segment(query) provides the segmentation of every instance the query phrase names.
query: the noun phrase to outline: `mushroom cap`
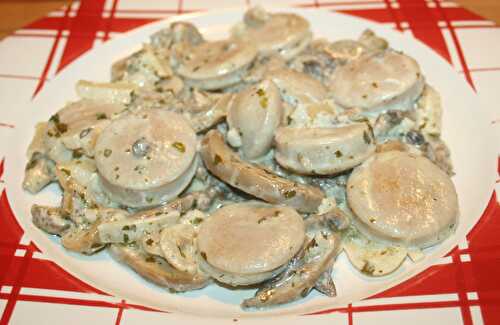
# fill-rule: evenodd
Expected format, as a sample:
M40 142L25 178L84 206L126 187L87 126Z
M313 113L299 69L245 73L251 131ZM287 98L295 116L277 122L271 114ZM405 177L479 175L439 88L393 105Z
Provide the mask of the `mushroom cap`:
M396 109L405 110L411 108L414 102L422 92L425 82L417 62L412 58L404 54L388 50L377 54L364 55L343 65L338 67L333 77L331 85L331 93L336 102L345 107L357 107L368 112L376 112L387 109Z
M273 206L261 203L252 202L227 205L219 209L209 218L201 224L198 236L198 249L205 260L212 266L221 271L243 275L253 275L260 273L272 271L284 265L300 250L305 238L305 229L303 219L293 208L282 206Z
M409 246L426 247L433 245L445 239L455 229L459 212L457 195L454 185L448 175L425 157L399 151L389 151L376 154L367 160L350 175L347 186L347 197L349 205L355 215L354 221L363 234L385 241Z

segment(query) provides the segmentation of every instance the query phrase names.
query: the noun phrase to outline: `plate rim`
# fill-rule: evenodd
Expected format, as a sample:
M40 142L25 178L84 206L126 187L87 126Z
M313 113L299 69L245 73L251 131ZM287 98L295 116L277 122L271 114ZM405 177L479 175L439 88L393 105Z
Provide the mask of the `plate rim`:
M173 16L146 24L139 27L118 35L108 42L99 47L105 47L112 48L115 39L125 38L131 34L140 34L142 30L151 28L175 21L181 21L190 20L200 16L212 16L216 17L229 12L240 13L244 12L245 8L240 6L221 9L204 11ZM365 24L375 25L389 33L401 33L376 22L350 15L316 8L295 8L275 6L265 6L265 8L273 11L294 12L299 14L305 12L318 12L330 15L348 17L349 19L361 21ZM104 291L118 298L122 297L113 290L100 289L101 285L94 281L90 278L77 272L73 272L73 267L69 266L71 264L63 260L51 260L72 276L101 291ZM241 318L256 319L269 318L278 316L280 317L294 315L299 315L292 311L288 311L284 314L280 314L280 308L272 308L262 311L242 312ZM426 266L420 265L397 281L397 284L379 290L371 294L370 297L395 287L427 270L430 266ZM187 319L183 316L188 316L188 319L196 318L211 319L227 318L233 316L209 316L197 314L186 313L181 310L175 310L173 315L177 315L182 319ZM82 60L90 53L96 49L94 48L86 52L65 67L55 76L54 80L66 72L68 68ZM482 111L489 112L485 107L478 94L463 80L474 96L475 100ZM25 105L29 107L34 107L42 96L46 89L51 87L48 83L34 99ZM433 52L433 54L450 66L433 48L411 36L413 42L417 42ZM23 223L19 221L14 209L12 209L16 219L24 230L25 235L29 235L30 239L38 245L31 233L30 227L23 227ZM490 189L494 192L495 178L496 160L491 163L493 168ZM466 229L466 234L470 233L473 227L481 220L482 215ZM7 154L5 162L5 178L8 179L8 168L10 164ZM482 205L480 210L484 212L489 200ZM8 186L6 181L5 191L8 195ZM127 298L127 302L135 302L134 299ZM489 135L493 134L492 128L489 128ZM312 311L309 313L316 313L324 309ZM7 153L11 146L7 146ZM400 35L404 37L409 37L408 35ZM454 249L454 245L449 249ZM463 238L460 237L457 242ZM138 304L143 305L140 301ZM13 132L12 136L17 132ZM487 180L482 180L486 183Z

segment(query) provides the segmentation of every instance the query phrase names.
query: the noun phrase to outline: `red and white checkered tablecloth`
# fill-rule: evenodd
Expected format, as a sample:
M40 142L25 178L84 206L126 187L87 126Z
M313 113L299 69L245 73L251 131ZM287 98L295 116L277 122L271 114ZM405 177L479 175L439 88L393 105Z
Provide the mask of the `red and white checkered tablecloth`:
M500 324L500 281L496 277L500 272L500 207L493 191L491 200L480 221L461 244L423 273L374 297L333 310L326 310L316 315L303 316L305 321L316 319L318 323L343 324L461 324ZM16 32L0 43L0 109L5 112L0 119L0 136L6 136L15 127L8 118L16 112L16 107L30 100L64 67L93 47L119 34L156 20L183 13L227 7L256 5L258 1L146 0L82 0L56 11ZM23 233L10 207L6 192L0 183L0 324L90 324L124 324L169 323L170 313L155 311L108 295L71 276L43 254ZM426 0L304 0L273 0L273 5L325 8L375 21L402 31L410 32L417 38L431 47L455 67L479 94L487 109L491 110L498 137L500 128L499 90L500 80L500 27L460 7L452 1ZM4 169L3 159L0 165L0 179ZM500 184L497 180L497 192Z

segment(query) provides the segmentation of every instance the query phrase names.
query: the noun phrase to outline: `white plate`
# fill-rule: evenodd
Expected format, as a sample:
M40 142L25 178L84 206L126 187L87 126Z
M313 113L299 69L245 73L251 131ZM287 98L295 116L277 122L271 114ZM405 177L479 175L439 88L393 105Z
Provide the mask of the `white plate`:
M458 74L434 51L412 38L367 21L326 11L298 9L282 9L303 15L310 22L316 37L325 37L330 39L355 38L366 28L371 28L390 42L391 46L411 55L419 62L428 82L441 92L444 105L443 138L450 146L457 175L453 179L457 187L461 212L460 223L456 234L438 246L428 250L424 260L415 264L407 261L393 274L384 278L370 279L357 272L342 254L335 266L334 277L340 295L335 298L328 298L313 292L305 299L277 308L256 312L243 312L238 305L245 298L254 295L252 290L229 290L213 285L202 290L181 294L174 294L149 284L130 270L116 263L104 253L89 257L69 253L60 246L57 239L46 235L31 224L29 208L35 202L55 205L59 204L60 194L54 184L35 197L23 191L21 187L26 159L24 153L32 137L35 123L47 119L68 101L76 99L74 86L78 79L108 81L111 63L137 49L155 31L168 25L169 21L160 21L130 32L94 49L73 63L46 85L41 94L31 103L17 112L16 128L11 138L1 140L3 148L7 148L6 159L6 186L12 209L26 233L44 253L76 277L104 291L132 302L155 308L178 313L179 317L258 317L303 314L343 305L365 298L396 285L429 267L458 243L470 230L480 217L491 195L495 180L496 149L493 134L486 111L481 108L475 94ZM227 35L228 28L242 18L243 9L232 9L223 11L182 16L174 19L192 21L209 38L220 38Z

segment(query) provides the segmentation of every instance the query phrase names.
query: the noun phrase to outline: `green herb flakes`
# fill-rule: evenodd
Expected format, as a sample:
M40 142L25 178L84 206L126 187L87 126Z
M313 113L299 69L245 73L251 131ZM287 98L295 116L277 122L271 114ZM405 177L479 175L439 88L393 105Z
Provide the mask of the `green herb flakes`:
M294 190L288 190L284 192L284 196L286 199L290 199L294 197L295 197L296 193L296 191Z
M180 142L174 142L172 145L175 149L182 153L184 153L186 150L186 148L184 144Z
M222 158L219 156L221 155L215 154L214 159L214 165L217 165L222 162Z
M107 115L104 113L97 113L96 115L96 119L99 120L107 119Z
M72 155L73 159L78 159L82 157L83 155L83 150L81 148L77 148L79 149L76 149L72 151Z

